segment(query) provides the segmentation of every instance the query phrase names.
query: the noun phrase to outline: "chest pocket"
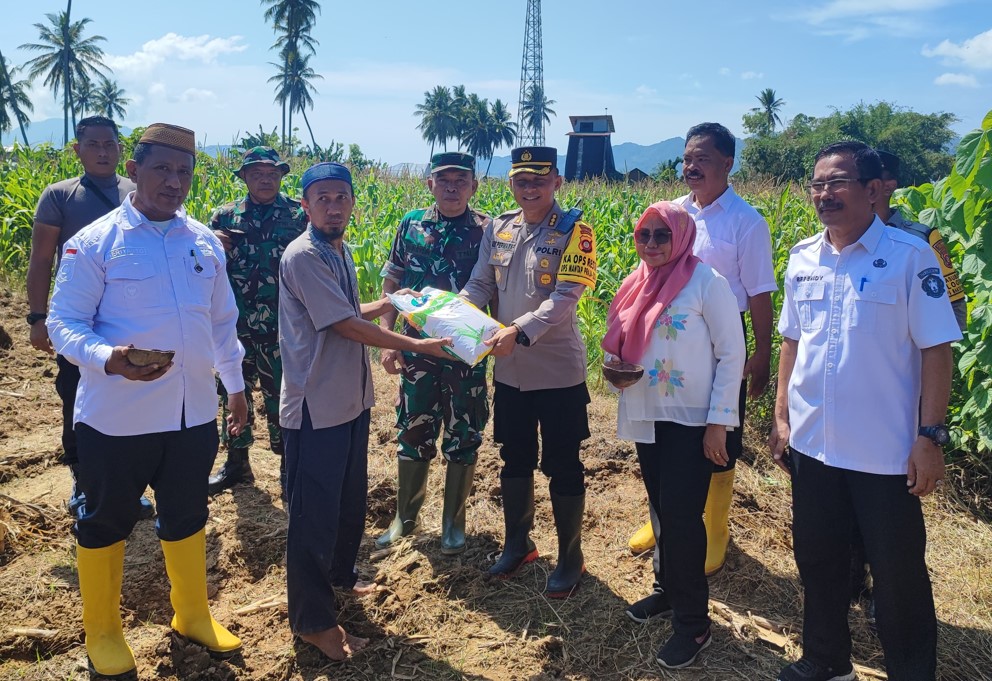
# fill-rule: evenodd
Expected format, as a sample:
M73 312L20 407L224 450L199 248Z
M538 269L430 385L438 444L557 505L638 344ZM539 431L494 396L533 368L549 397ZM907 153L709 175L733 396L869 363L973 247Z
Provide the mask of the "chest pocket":
M871 332L879 328L885 328L884 319L897 301L897 288L892 285L865 282L863 287L854 287L852 304L847 311L846 324L847 328L861 332Z
M550 246L545 250L559 250L559 255L539 251L540 246L531 253L532 263L529 273L532 278L532 290L542 295L548 295L555 288L557 281L557 274L561 260L560 252L564 250L564 241L559 245Z
M150 259L127 257L109 261L106 266L104 304L119 310L126 310L133 314L150 313L162 305L161 282L156 276L156 268Z
M197 243L192 254L184 257L184 264L190 295L190 304L198 306L209 307L211 303L219 262L211 249Z
M492 247L488 263L494 267L495 277L498 290L502 291L506 291L510 263L514 255L514 251L504 246L501 248L501 242L494 241Z
M822 328L827 311L824 300L825 292L825 285L823 281L816 282L802 282L797 285L794 295L798 311L800 327L804 331L816 331Z

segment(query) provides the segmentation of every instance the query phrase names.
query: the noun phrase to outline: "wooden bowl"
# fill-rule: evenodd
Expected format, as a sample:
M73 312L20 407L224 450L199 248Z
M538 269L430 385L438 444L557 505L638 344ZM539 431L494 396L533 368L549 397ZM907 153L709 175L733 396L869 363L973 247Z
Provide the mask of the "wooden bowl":
M142 367L154 364L163 367L171 362L175 354L175 350L141 349L132 347L128 350L127 357L128 361L133 365Z
M605 379L616 388L623 389L632 386L640 380L644 373L644 368L637 364L615 360L602 364L602 373Z

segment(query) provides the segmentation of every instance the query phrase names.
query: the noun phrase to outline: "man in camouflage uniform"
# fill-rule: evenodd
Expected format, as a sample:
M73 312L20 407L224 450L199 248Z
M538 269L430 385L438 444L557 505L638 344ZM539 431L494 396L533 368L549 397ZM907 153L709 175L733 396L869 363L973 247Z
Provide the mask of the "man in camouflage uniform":
M447 463L442 521L442 552L451 556L465 550L465 504L471 489L477 453L489 414L487 396L485 359L473 368L457 360L437 359L426 355L388 350L382 352L382 364L388 373L401 374L397 411L398 445L398 483L396 516L387 531L375 541L378 547L385 547L416 530L419 511L424 501L430 461L436 456L436 440L443 430L441 449ZM407 212L398 228L388 260L382 270L384 292L390 293L404 287L419 290L426 286L457 292L467 283L478 256L480 244L490 218L467 206L477 187L474 156L457 152L434 154L427 184L436 201L432 207ZM391 330L396 322L396 311L382 315L380 325ZM404 323L405 334L420 337L416 330Z
M258 146L245 152L242 163L235 174L245 182L249 193L243 199L225 205L215 211L209 225L224 245L227 256L227 271L239 309L238 336L246 351L243 368L249 412L248 424L238 436L232 439L222 432L222 440L227 446L227 459L218 473L209 479L209 494L216 494L240 482L250 482L254 479L248 460L249 447L254 443L253 431L254 411L251 390L257 380L263 396L271 451L283 456L283 444L278 415L282 372L277 336L279 263L286 246L305 230L307 222L299 202L280 193L281 179L290 169L273 148ZM224 419L227 415L227 394L219 383Z

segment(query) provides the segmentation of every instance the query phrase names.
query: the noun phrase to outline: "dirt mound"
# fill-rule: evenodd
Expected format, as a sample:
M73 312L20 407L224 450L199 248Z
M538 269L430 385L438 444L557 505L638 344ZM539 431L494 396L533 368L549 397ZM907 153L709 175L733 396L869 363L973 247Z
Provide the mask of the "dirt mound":
M577 594L563 602L548 601L541 593L555 562L556 544L546 483L539 477L534 537L542 557L510 581L491 581L485 574L503 538L498 455L489 438L482 450L468 510L469 548L460 556L444 557L438 544L443 468L434 462L420 533L390 552L376 552L373 541L394 513L395 467L393 436L395 382L377 368L369 469L369 515L358 571L382 588L362 601L341 593L341 621L348 630L371 639L369 647L347 664L329 664L309 645L293 642L286 619L284 558L286 519L278 493L278 461L261 440L250 455L257 481L214 498L207 527L208 585L214 615L244 640L244 653L226 662L213 661L202 648L172 635L168 584L153 521L140 521L127 546L122 604L127 638L138 659L140 678L172 680L315 681L322 679L462 679L504 681L676 678L653 660L670 631L669 622L636 625L623 616L624 607L650 590L650 555L631 556L626 539L646 519L646 501L632 445L615 439L615 399L597 394L590 408L592 436L583 446L588 492L583 544L588 572ZM69 474L57 463L60 416L53 385L54 361L27 347L26 306L18 296L0 314L0 322L13 334L13 347L0 352L0 495L0 531L9 526L0 572L0 679L87 678L73 542L61 504L69 492ZM696 666L677 675L681 679L773 678L780 666L797 657L801 622L800 587L791 553L789 486L785 477L754 452L755 465L739 467L731 519L733 539L726 568L710 581L715 641ZM930 542L929 558L940 620L940 666L943 679L992 679L992 529L938 497L926 500ZM857 605L850 616L860 678L884 678L880 648Z

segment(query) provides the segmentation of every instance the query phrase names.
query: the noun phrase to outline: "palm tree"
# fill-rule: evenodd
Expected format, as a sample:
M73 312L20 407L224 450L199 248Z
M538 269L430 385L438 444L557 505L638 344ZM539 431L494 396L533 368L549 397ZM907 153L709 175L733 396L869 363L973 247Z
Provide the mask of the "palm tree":
M518 132L525 138L529 137L533 139L534 144L544 144L544 125L551 122L551 116L556 115L555 111L550 107L557 102L547 98L542 86L536 83L531 85L521 105L521 113L524 130ZM524 134L529 130L531 134Z
M312 94L318 94L311 81L315 79L324 79L321 75L317 74L308 64L310 56L298 55L290 61L291 69L290 76L288 80L289 90L289 106L290 126L293 111L298 111L302 114L312 141L312 148L315 152L318 147L306 113L307 108L312 109L314 105Z
M13 120L17 121L25 146L28 146L25 127L28 122L27 113L33 111L33 106L26 92L29 81L13 79L21 69L15 68L9 68L3 56L0 52L0 134L12 128Z
M282 64L275 64L284 81L276 88L276 101L282 105L282 127L283 149L287 146L287 110L290 106L290 87L288 82L293 68L290 63L300 55L302 49L311 55L315 54L315 46L319 43L309 35L315 24L316 16L320 11L320 3L316 0L260 0L261 5L269 5L264 15L265 20L272 22L274 31L280 35L273 47L278 50ZM290 122L292 115L290 110L289 115ZM269 83L276 79L270 78Z
M82 117L88 111L93 111L95 107L96 90L93 88L92 81L88 78L74 84L75 89L73 93L74 121L76 116Z
M478 158L490 157L492 153L492 143L490 135L491 125L491 117L488 101L480 98L473 92L468 97L460 118L460 131L459 142L464 146L466 151Z
M118 86L117 82L102 77L99 89L96 91L94 99L95 110L100 114L112 119L121 120L125 117L126 113L125 107L130 103L130 99L125 97L126 92Z
M765 88L756 98L759 102L760 106L751 109L752 112L761 114L769 131L774 131L776 124L780 126L783 125L779 112L786 103L785 101L777 97L776 91L770 88Z
M502 146L512 147L517 137L517 125L513 122L511 113L500 99L496 99L490 110L490 141L491 145L488 163L486 171L487 176L491 166L493 154Z
M28 74L31 79L44 75L44 84L52 89L55 96L62 94L64 119L64 144L68 143L70 117L73 110L73 83L83 81L100 74L105 67L102 63L103 49L97 44L107 39L99 35L84 37L84 31L91 20L86 18L70 23L69 15L72 0L65 12L45 14L51 26L40 23L34 24L39 33L39 42L23 44L19 48L42 53L25 64L29 69Z
M433 156L435 145L440 144L447 150L447 140L454 137L457 125L454 104L450 90L444 86L436 86L433 90L424 92L424 103L416 105L414 115L420 117L421 121L417 128L422 134L423 139L431 144L431 156Z

